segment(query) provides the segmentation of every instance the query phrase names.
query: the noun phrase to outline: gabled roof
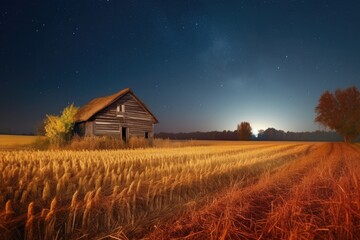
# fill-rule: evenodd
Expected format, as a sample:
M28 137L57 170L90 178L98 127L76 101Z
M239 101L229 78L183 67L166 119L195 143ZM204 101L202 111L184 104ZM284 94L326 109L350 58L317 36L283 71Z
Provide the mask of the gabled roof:
M112 95L96 98L92 100L88 103L79 109L79 110L76 117L76 122L80 122L87 121L93 116L97 113L111 104L116 101L123 96L128 93L130 93L144 110L148 112L154 119L155 123L159 123L155 116L151 113L144 103L134 94L130 88L126 88Z

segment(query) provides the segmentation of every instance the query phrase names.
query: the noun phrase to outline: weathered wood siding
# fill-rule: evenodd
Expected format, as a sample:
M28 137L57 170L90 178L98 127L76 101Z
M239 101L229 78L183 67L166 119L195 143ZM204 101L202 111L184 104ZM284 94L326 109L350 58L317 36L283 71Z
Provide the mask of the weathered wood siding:
M94 134L94 126L93 121L87 121L85 124L85 136L93 136Z
M127 128L128 137L136 136L141 137L145 137L145 132L148 132L150 138L153 137L153 128L154 120L150 113L143 109L134 97L129 93L128 93L110 105L97 113L91 119L94 123L93 134L97 136L109 135L114 136L121 136L122 130L122 126ZM125 105L125 112L117 112L117 107L120 106L121 111L121 105Z
M86 121L88 122L84 122L76 123L74 127L74 134L76 134L80 136L94 136L94 133L93 128L94 124L93 121Z

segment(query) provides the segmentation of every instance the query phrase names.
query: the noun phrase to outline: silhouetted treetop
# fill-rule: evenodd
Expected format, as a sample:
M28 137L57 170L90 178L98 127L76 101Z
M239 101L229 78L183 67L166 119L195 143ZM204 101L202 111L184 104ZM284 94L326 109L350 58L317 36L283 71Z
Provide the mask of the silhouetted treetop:
M237 126L237 130L239 135L239 139L242 140L250 140L252 136L252 129L249 122L242 122Z
M315 109L317 115L315 121L335 131L339 134L343 136L345 142L355 140L359 136L360 132L360 93L358 89L354 86L343 90L338 89L333 93L327 91L322 94L319 100L319 102Z

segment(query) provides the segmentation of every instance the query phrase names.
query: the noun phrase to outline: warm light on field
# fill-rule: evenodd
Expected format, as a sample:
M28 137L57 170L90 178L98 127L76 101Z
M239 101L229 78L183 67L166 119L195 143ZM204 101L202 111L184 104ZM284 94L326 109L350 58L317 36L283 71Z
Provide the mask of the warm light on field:
M31 239L52 239L58 236L69 238L97 238L111 235L118 238L126 236L131 239L149 236L150 239L168 239L174 237L185 237L187 232L194 231L185 228L180 232L169 232L176 220L187 221L187 227L196 229L209 227L221 218L216 217L216 213L224 203L233 213L246 214L247 208L242 209L241 205L247 203L254 206L254 221L271 221L287 211L293 211L292 206L292 195L300 200L305 196L322 197L316 195L317 184L333 188L326 181L339 181L348 198L358 197L347 192L354 179L358 182L358 176L355 169L360 169L360 164L351 157L359 156L359 151L351 150L342 169L351 169L350 175L337 170L340 165L340 153L349 148L312 143L233 143L222 142L209 146L140 149L136 150L77 151L0 151L0 207L2 211L0 215L0 235L10 238L15 237ZM189 210L201 219L208 219L208 222L186 220ZM228 231L232 234L246 234L231 228L224 230L224 225L217 225L217 231ZM359 207L356 202L349 202L354 210ZM203 232L203 238L208 238L210 233ZM215 217L202 217L207 212ZM228 215L226 221L235 217ZM249 234L258 235L255 230ZM336 189L336 194L341 193ZM285 201L282 205L279 201Z

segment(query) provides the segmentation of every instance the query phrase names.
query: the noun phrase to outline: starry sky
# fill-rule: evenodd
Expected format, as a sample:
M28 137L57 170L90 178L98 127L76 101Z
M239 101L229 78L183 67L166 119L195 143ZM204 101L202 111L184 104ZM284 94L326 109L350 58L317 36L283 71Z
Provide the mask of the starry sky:
M165 1L141 0L131 0L21 1L16 0L0 2L0 132L9 131L20 133L34 132L46 114L58 114L69 102L81 107L93 98L112 94L129 86L160 120L155 132L180 132L222 130L234 130L240 121L249 121L255 131L272 127L289 131L311 131L323 128L314 123L314 109L321 94L326 90L330 91L355 85L360 89L360 2L353 0L236 0L232 1L192 0Z

